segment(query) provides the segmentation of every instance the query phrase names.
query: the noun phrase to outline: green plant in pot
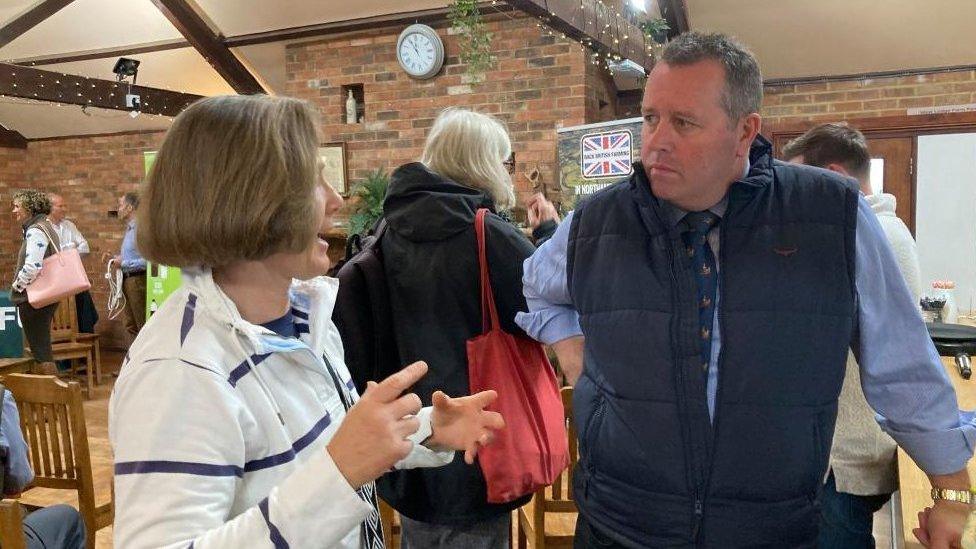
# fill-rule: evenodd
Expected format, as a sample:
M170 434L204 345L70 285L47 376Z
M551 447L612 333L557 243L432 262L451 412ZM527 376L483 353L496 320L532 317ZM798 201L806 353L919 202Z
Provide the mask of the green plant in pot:
M383 203L389 183L389 175L382 169L377 169L360 182L355 185L352 191L352 207L347 229L349 237L356 235L363 235L371 229L383 214Z

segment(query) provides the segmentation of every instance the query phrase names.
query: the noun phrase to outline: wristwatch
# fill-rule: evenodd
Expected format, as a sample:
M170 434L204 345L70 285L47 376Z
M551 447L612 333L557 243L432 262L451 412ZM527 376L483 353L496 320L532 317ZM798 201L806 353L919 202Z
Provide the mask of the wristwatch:
M972 490L959 490L940 488L932 488L931 492L931 496L934 501L940 500L970 504L976 503L976 498L974 495Z

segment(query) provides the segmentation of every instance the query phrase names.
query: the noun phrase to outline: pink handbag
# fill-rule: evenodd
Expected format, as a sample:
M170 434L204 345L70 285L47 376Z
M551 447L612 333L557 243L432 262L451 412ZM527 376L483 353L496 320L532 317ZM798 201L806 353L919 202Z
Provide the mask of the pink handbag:
M50 244L55 247L56 252L43 260L42 267L36 279L25 288L30 305L36 309L58 302L67 297L72 296L90 289L91 285L79 253L77 249L62 250L43 226L39 224L38 226L46 235Z

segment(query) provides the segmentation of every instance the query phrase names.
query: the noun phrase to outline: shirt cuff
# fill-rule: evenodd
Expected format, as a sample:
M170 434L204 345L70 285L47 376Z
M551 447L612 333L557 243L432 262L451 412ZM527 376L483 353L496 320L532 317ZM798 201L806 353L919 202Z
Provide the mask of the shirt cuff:
M419 411L417 415L420 425L417 431L406 438L415 444L410 454L395 465L393 469L405 469L423 467L437 467L445 465L453 461L455 454L454 450L439 451L428 448L421 443L432 435L432 407L425 407Z
M531 337L547 345L551 345L568 338L583 335L579 322L579 314L574 310L567 307L554 307L550 309L527 313L521 312L516 313L515 322Z
M902 432L885 429L927 475L943 475L955 473L966 468L968 462L973 456L976 445L976 412L960 411L959 416L959 426L945 430L922 432Z

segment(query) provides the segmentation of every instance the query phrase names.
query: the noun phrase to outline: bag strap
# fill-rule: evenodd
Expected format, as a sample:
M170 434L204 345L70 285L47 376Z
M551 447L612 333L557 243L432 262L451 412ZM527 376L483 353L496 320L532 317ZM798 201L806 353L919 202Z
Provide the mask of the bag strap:
M55 253L60 256L61 250L61 245L54 243L56 242L44 226L44 222L39 222L31 226L40 229L45 235L48 239L50 244L55 247Z
M479 254L482 317L483 323L483 334L499 327L499 320L489 276L489 268L486 253L485 219L490 210L482 208L477 210L475 222L475 228Z

